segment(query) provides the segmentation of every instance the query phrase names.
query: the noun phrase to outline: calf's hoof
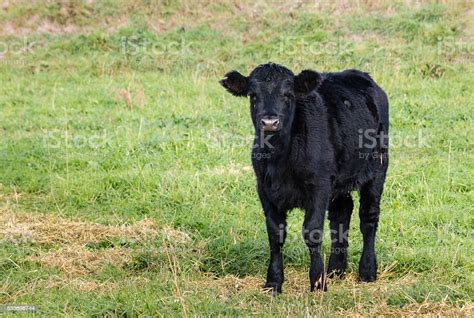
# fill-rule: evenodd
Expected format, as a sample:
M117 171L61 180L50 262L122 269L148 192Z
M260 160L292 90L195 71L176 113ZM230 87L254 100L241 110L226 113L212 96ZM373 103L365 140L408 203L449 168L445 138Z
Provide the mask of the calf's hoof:
M316 283L311 283L310 290L311 292L318 291L322 291L327 292L327 285L325 280L322 277L315 282Z
M342 278L344 275L346 271L347 267L347 258L341 255L337 255L331 254L329 261L327 272L328 279L329 278Z
M271 292L272 296L276 296L282 293L282 284L278 283L268 282L263 286L263 290L267 292Z
M327 277L330 278L341 278L345 275L346 269L346 264L342 263L338 263L332 264L330 263L327 270Z
M363 261L364 258L362 258L360 263L359 264L359 282L373 282L376 280L377 276L377 264L375 258L373 258L367 261Z
M363 283L367 283L376 281L376 274L362 273L360 273L359 276L359 282Z
M339 269L333 269L329 270L329 268L327 272L327 277L331 279L338 278L343 278L345 274L345 270Z

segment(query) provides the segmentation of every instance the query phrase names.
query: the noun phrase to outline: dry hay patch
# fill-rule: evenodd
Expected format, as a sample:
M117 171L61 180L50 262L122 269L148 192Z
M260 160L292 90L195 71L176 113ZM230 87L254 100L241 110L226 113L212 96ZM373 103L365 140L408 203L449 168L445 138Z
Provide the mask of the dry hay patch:
M24 289L27 290L31 293L36 293L46 289L53 289L57 290L66 289L70 289L86 293L94 293L94 295L108 294L116 290L126 288L129 286L142 286L148 284L150 280L148 278L139 276L126 278L127 279L116 282L110 280L102 281L92 280L86 277L63 277L55 275L43 280L29 282L31 283Z
M29 257L29 260L40 262L43 267L56 268L68 277L77 277L91 274L96 272L103 268L103 266L108 265L120 266L131 260L132 249L118 247L96 250L89 250L77 245L70 245L72 246L63 247L59 249L40 253L37 255Z
M144 241L154 238L158 233L155 222L149 219L145 219L130 225L106 225L75 220L70 220L55 216L39 214L19 213L15 213L3 210L0 210L0 240L7 241L13 243L62 244L67 244L84 245L88 243L96 243L104 240L121 238L125 238L137 241Z
M137 243L154 240L160 237L181 244L186 244L192 241L191 237L186 233L175 229L168 225L158 229L154 221L150 219L144 219L134 224L106 225L62 218L57 216L25 213L15 213L5 208L0 208L0 241L16 244L39 244L48 249L39 250L35 255L29 256L28 260L39 263L46 268L57 268L68 280L98 272L106 265L122 266L132 260L134 250L126 244L112 244L100 247L101 242L114 242L121 241ZM98 248L91 247L91 243L100 243Z
M342 288L349 289L357 293L363 289L367 290L373 294L380 294L389 289L398 288L404 286L416 284L416 278L412 276L408 275L395 280L390 280L384 279L383 274L375 283L365 284L359 284L356 273L349 273L342 279L327 279L328 289L336 288ZM233 294L264 291L262 289L266 279L263 275L259 276L252 276L238 277L231 275L217 278L213 277L207 277L203 282L211 287L218 289L221 294ZM303 296L308 294L309 288L309 283L308 272L294 269L288 269L285 273L285 281L283 288L285 294L290 294L294 296ZM201 282L199 283L200 287L203 283Z
M368 308L361 309L357 308L352 310L340 310L337 314L342 317L361 317L365 316L378 317L457 317L473 317L474 313L474 306L471 304L466 304L461 306L449 304L445 302L436 303L425 302L421 303L414 303L408 304L400 308L394 306L390 306L385 303L372 305Z
M192 239L191 238L188 234L182 231L177 230L172 227L168 225L163 226L163 227L161 231L161 235L167 240L176 243L181 244L190 243Z
M358 283L357 273L349 273L342 279L328 279L328 289L344 289L350 291L354 298L354 308L346 309L339 308L334 316L347 317L380 316L398 317L403 316L417 316L464 317L474 317L474 305L470 303L459 305L450 304L443 301L436 303L425 301L421 303L414 301L402 307L392 306L387 303L386 295L388 290L401 289L408 285L413 285L417 283L416 275L408 274L399 278L391 277L390 272L384 272L376 282L365 284ZM234 298L239 295L257 293L268 293L262 289L266 278L262 275L239 277L228 275L223 277L205 276L194 283L196 290L215 290L218 297L225 300ZM284 297L290 297L292 301L305 301L309 295L318 304L323 312L328 310L324 299L327 294L322 292L310 293L308 273L302 270L290 269L285 274L285 282L283 288ZM373 298L369 307L361 298L361 293L369 292ZM255 301L254 306L260 306L260 302ZM247 302L244 306L248 306Z

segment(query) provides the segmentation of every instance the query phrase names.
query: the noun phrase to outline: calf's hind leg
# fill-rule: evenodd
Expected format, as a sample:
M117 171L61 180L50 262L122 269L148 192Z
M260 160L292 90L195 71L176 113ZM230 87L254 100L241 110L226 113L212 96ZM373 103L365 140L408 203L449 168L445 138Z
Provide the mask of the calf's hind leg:
M380 174L374 179L362 186L360 190L360 207L359 211L360 221L360 227L363 237L363 249L359 265L359 280L362 282L371 282L376 280L377 270L377 264L375 250L375 240L380 211L380 202L383 190L383 186L385 178L385 174Z
M334 197L331 202L328 209L329 214L328 216L330 223L331 243L331 254L329 259L328 270L327 268L328 277L342 276L346 270L347 266L348 244L348 237L350 221L353 208L353 201L350 193L344 193L346 194L341 194Z

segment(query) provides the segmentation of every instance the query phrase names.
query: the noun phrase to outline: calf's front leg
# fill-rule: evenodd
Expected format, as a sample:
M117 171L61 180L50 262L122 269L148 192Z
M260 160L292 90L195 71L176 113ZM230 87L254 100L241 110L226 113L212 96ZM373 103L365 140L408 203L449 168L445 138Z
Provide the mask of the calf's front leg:
M284 279L283 261L282 250L286 237L286 211L278 211L265 197L261 192L260 197L263 209L264 209L266 220L266 227L269 241L270 253L270 259L267 274L266 282L264 286L265 289L271 289L273 296L282 292L282 286Z
M329 195L322 193L315 197L315 199L310 208L306 209L302 232L304 241L308 247L310 256L310 271L309 269L310 287L310 291L319 290L327 291L323 261L321 255L321 250L323 234L323 229L325 213L329 202Z

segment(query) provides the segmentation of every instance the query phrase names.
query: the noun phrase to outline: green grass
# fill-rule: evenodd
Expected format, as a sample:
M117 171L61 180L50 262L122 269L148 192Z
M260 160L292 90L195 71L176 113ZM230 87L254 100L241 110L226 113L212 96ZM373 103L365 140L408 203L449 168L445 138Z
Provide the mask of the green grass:
M159 234L169 228L189 239L179 242L162 235L138 242L127 236L92 240L78 247L83 253L123 249L130 257L123 263L107 262L85 274L70 275L66 269L39 261L47 252L61 251L75 241L59 242L17 241L10 239L11 223L0 224L0 303L36 304L44 316L246 315L336 315L415 314L468 315L473 313L473 252L474 200L473 97L472 30L467 2L437 4L422 0L420 5L406 6L403 1L365 2L342 9L329 2L316 8L311 0L299 7L283 5L275 7L259 3L223 0L193 4L185 1L63 1L16 1L0 10L0 26L11 25L0 33L0 217L4 222L14 215L43 216L107 225L134 224L145 218L153 220ZM294 211L289 217L290 235L284 251L288 282L281 297L275 298L261 292L268 256L267 239L250 163L252 127L246 101L229 96L217 82L231 68L247 73L258 64L272 60L298 71L307 68L330 72L354 67L369 72L390 96L392 146L377 242L380 278L376 284L356 284L355 279L361 247L357 210L352 215L348 279L331 282L327 293L309 294L307 277L308 256L300 234L302 211ZM18 220L20 235L27 235L30 222ZM39 32L46 22L54 32L47 34ZM414 147L403 142L414 138L422 141ZM324 245L327 259L329 248L327 239Z

